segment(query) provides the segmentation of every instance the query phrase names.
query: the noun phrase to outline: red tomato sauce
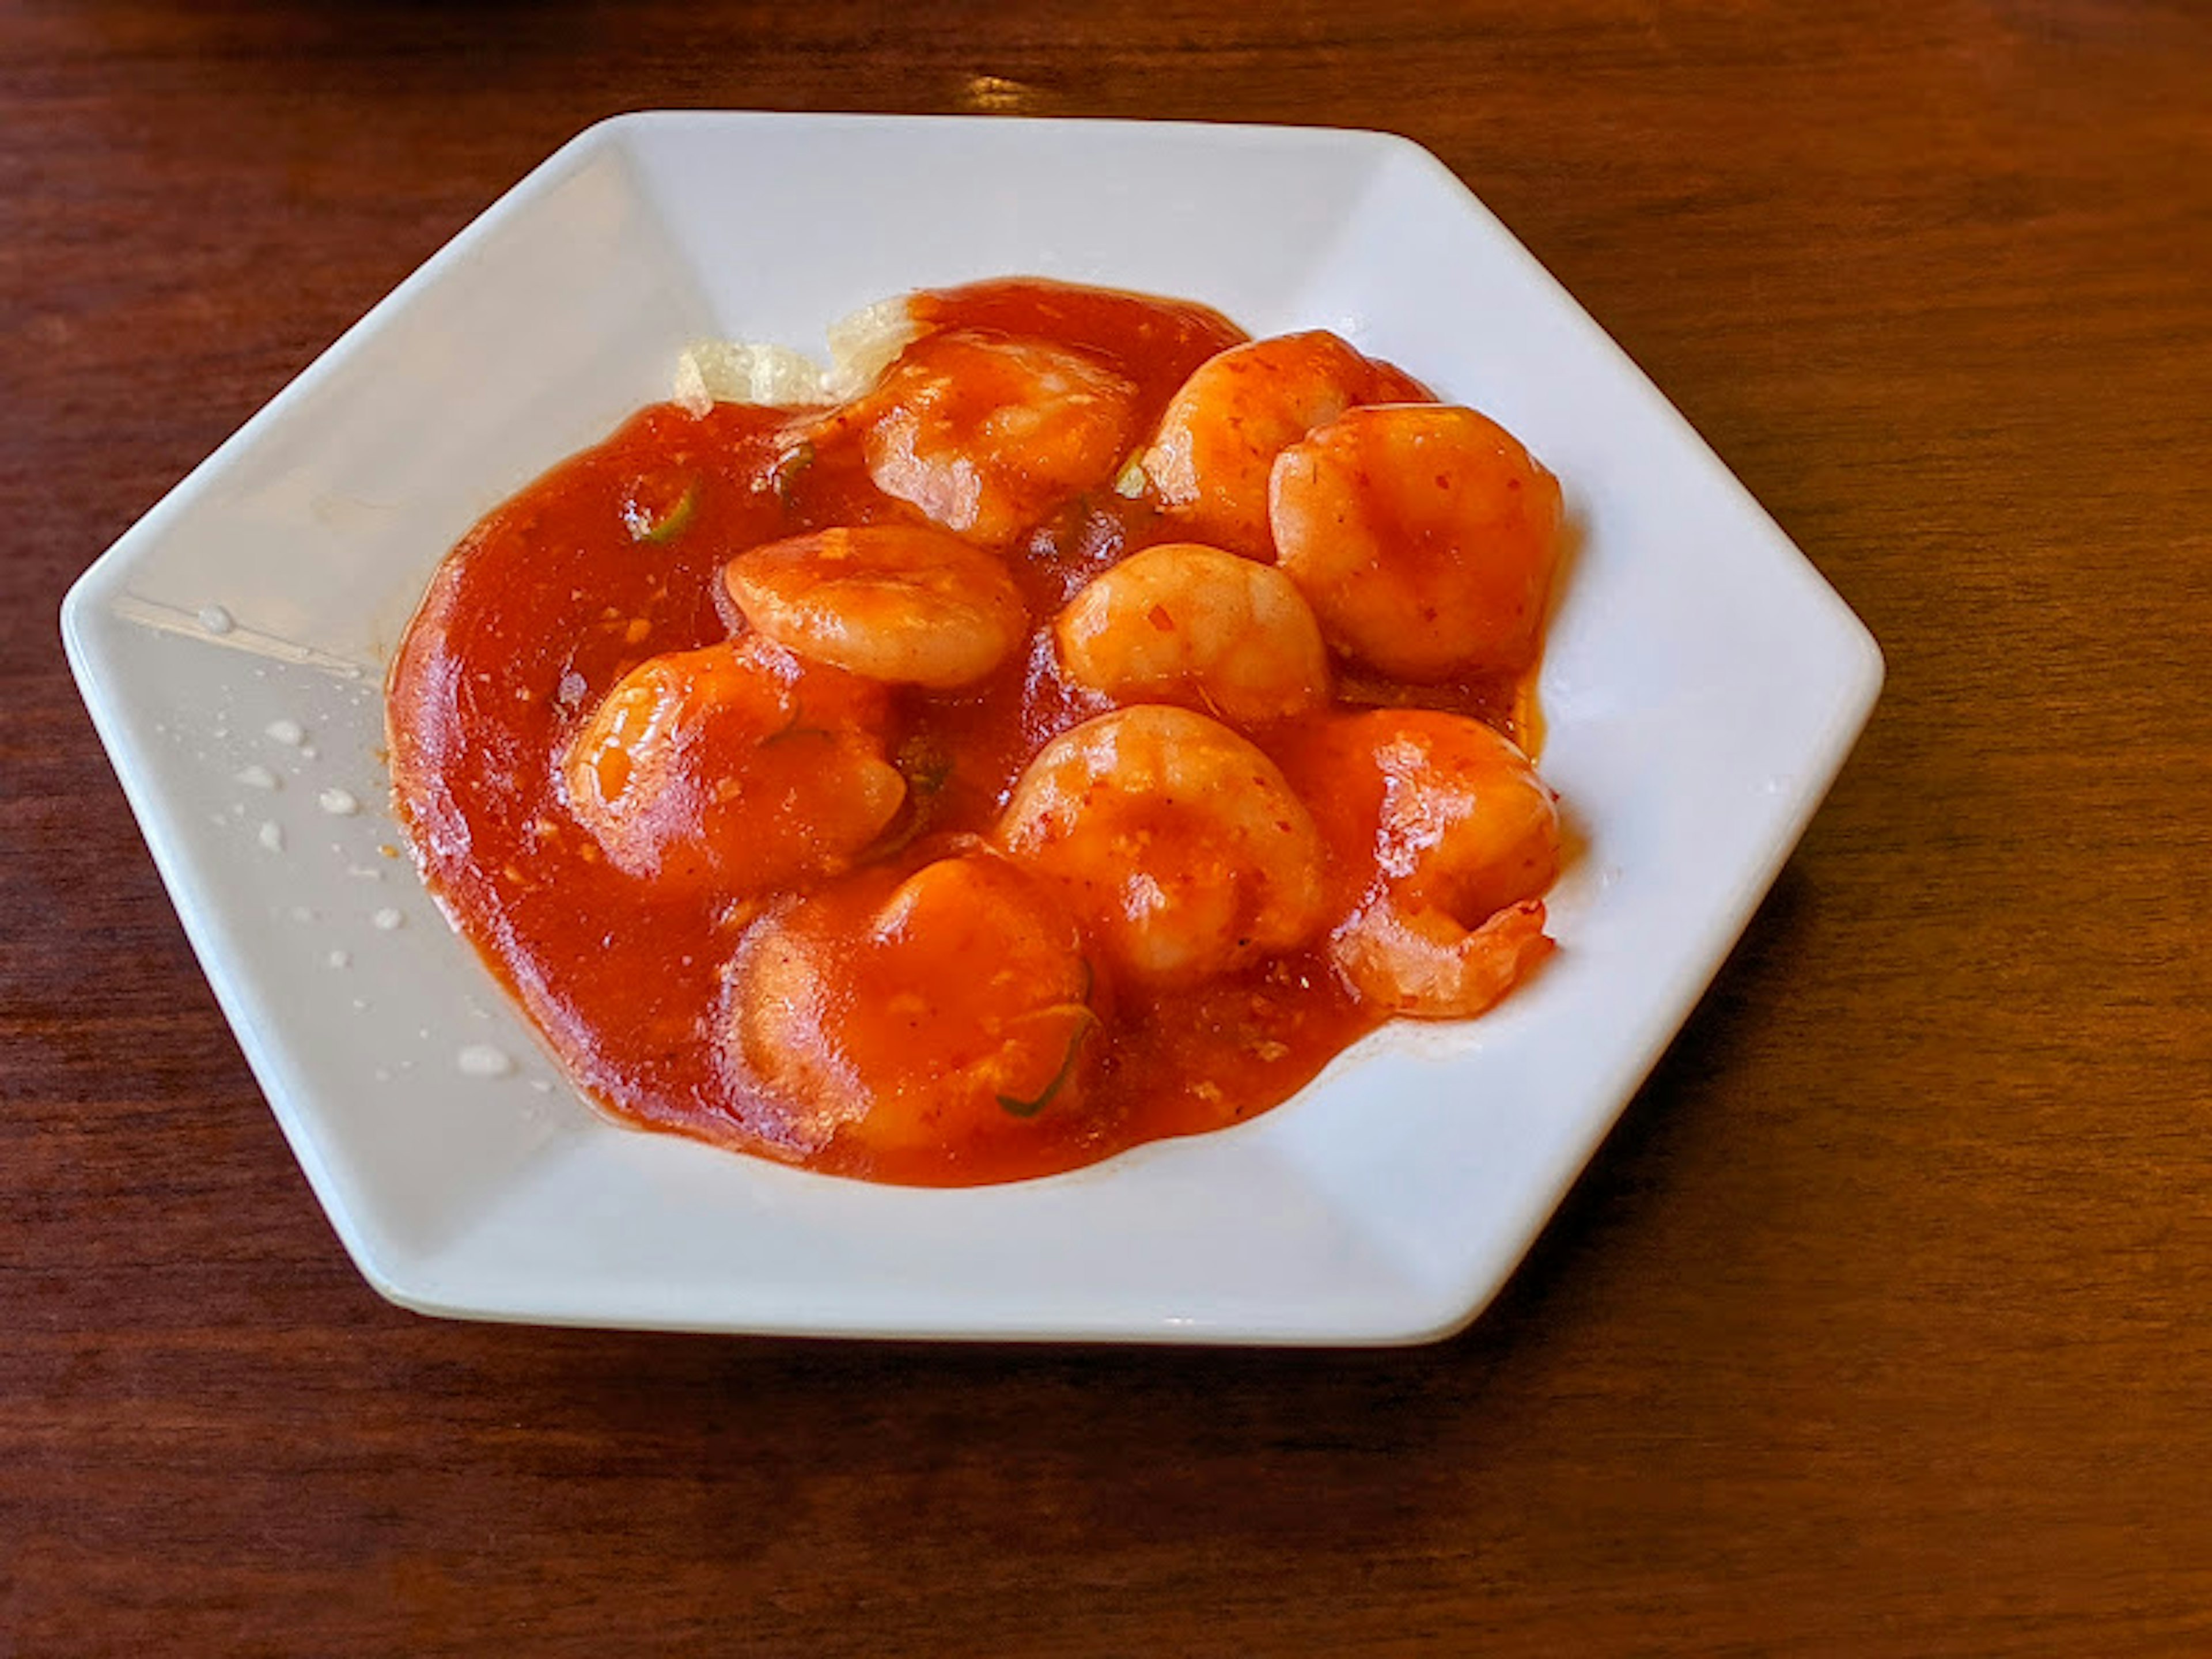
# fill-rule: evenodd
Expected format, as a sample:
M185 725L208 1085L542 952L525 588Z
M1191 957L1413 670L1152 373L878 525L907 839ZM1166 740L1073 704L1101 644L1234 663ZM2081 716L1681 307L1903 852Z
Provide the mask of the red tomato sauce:
M1348 992L1317 945L1166 996L1116 989L1079 1112L1040 1111L1015 1135L980 1146L862 1152L840 1140L801 1152L722 1058L726 969L758 908L709 888L679 890L617 871L565 805L559 778L568 744L617 681L647 658L718 643L743 627L721 595L720 567L747 548L821 528L915 520L914 509L880 493L853 453L778 460L786 410L720 404L702 416L665 404L642 410L600 444L562 463L476 526L442 564L394 662L389 683L390 744L397 805L428 885L491 969L523 1004L574 1080L618 1119L847 1176L911 1184L965 1185L1030 1177L1079 1167L1152 1139L1220 1129L1281 1103L1381 1018ZM1129 552L1181 537L1148 503L1115 494L1109 483L1068 498L1006 555L1032 621L1029 643L983 683L946 693L893 687L895 753L909 787L908 806L865 864L908 872L989 830L1023 768L1048 738L1111 705L1059 673L1049 626L1082 584ZM1136 384L1139 431L1147 431L1193 368L1244 335L1203 307L1010 280L917 297L912 309L923 324L1040 338L1086 352ZM1474 715L1523 742L1533 737L1528 676L1408 688L1340 666L1339 707L1413 703ZM1307 794L1333 787L1301 763L1312 722L1292 721L1249 734ZM1373 851L1331 831L1332 888L1353 892L1372 868ZM1356 812L1316 813L1324 828Z

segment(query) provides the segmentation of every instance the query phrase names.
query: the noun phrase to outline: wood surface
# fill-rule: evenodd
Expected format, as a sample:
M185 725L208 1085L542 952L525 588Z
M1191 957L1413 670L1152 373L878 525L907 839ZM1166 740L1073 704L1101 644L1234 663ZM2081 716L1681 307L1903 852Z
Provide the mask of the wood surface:
M2201 5L1975 0L1907 4L1044 0L1033 4L198 5L7 1L0 46L0 1656L88 1654L2195 1654L2212 1651L2212 14ZM1395 128L1433 149L1638 359L1868 623L1887 652L1889 687L1858 752L1728 967L1504 1297L1468 1334L1425 1350L1344 1354L894 1346L556 1332L431 1322L382 1304L352 1271L296 1170L197 969L62 662L55 612L76 574L357 316L552 148L604 114L667 106L1188 117Z

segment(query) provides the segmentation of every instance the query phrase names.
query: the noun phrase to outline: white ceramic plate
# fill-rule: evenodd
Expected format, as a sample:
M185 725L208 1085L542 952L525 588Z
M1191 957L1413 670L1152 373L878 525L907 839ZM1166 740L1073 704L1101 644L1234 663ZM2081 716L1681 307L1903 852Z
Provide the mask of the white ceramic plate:
M1411 1342L1455 1330L1502 1283L1705 987L1800 834L1873 706L1882 665L1867 632L1656 391L1449 173L1416 146L1379 134L1187 125L692 113L630 116L590 130L545 163L362 320L98 561L68 598L64 633L84 695L215 991L314 1190L361 1271L389 1298L428 1313L538 1322L727 1331L1297 1343ZM1535 982L1480 1023L1381 1032L1285 1107L1235 1131L1150 1146L1070 1176L994 1189L923 1192L847 1182L608 1124L569 1091L469 948L448 931L397 848L380 753L383 667L434 565L480 514L665 391L679 348L702 335L776 341L818 353L830 320L889 293L1018 272L1201 299L1259 334L1325 325L1503 421L1560 476L1582 537L1543 672L1547 775L1565 794L1588 849L1553 896L1559 955Z

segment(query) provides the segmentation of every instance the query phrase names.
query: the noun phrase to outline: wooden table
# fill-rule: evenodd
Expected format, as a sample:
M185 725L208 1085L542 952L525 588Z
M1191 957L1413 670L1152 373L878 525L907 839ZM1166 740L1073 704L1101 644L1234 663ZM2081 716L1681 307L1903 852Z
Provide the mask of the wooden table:
M1133 3L298 7L12 0L0 9L0 1655L713 1652L2180 1654L2212 1651L2212 18L2200 6L2048 0L1893 6ZM55 607L85 564L364 309L561 140L610 112L672 105L1187 117L1394 127L1435 149L1649 369L1882 640L1890 685L1858 753L1721 979L1501 1301L1466 1336L1426 1350L1346 1354L926 1348L550 1332L428 1322L383 1304L351 1271L296 1171L195 966L62 664Z

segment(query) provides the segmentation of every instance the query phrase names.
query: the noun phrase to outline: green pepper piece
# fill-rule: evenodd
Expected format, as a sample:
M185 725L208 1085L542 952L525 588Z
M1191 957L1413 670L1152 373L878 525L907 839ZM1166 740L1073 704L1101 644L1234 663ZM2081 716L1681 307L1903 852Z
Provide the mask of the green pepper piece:
M687 527L696 514L699 491L697 479L688 479L678 501L664 511L657 511L639 499L635 491L623 507L623 519L634 540L659 544L671 541Z

